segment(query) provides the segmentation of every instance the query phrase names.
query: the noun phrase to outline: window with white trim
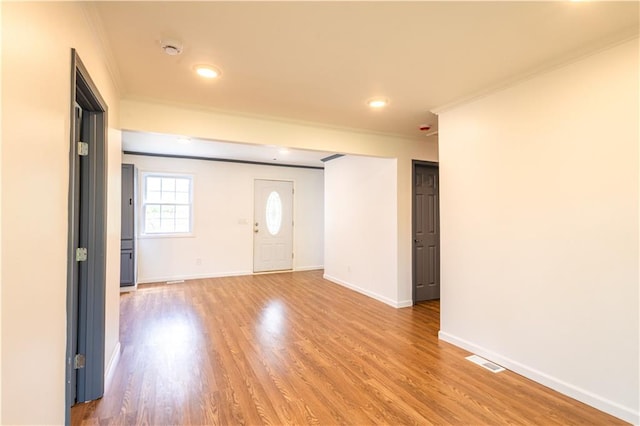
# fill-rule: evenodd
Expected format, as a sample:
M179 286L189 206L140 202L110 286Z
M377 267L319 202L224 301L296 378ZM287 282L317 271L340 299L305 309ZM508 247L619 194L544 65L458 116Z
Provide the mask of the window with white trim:
M143 173L142 220L142 233L148 235L165 235L188 234L192 232L192 187L193 181L192 176L155 173Z

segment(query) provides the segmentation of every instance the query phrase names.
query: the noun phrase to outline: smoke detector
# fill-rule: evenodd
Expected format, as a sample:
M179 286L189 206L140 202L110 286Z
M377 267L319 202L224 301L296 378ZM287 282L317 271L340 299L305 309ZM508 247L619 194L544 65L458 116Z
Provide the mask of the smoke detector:
M182 53L183 46L181 42L174 40L161 40L160 43L161 47L165 54L172 56L176 56Z

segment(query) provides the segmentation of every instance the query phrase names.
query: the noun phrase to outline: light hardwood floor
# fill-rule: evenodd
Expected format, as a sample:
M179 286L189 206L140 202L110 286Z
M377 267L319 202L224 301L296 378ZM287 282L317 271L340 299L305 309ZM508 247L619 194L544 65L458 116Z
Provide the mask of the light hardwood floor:
M143 424L158 425L251 424L347 424L360 425L383 424L539 424L621 424L625 423L508 371L496 375L464 359L469 353L438 340L439 301L425 303L398 310L322 279L321 271L195 280L179 284L142 285L137 292L121 294L121 334L122 354L112 382L102 399L73 407L71 424Z

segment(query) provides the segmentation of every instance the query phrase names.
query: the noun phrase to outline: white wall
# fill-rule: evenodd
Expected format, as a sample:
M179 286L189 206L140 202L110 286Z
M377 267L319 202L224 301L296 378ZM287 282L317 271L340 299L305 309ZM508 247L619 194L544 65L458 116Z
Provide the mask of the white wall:
M135 164L139 172L168 172L194 175L194 236L174 238L160 237L143 237L138 239L138 282L153 282L182 279L249 274L253 272L253 237L254 179L266 179L289 180L294 182L294 266L294 270L321 269L323 264L323 170L255 165L223 162L130 155L123 155L123 162Z
M0 226L0 330L2 330L2 226ZM0 129L2 129L2 77L2 56L0 53ZM0 188L2 188L2 132L0 132ZM0 378L0 424L2 419L2 381ZM0 337L0 375L1 377L2 355L2 340ZM2 222L2 198L0 195L0 225ZM2 2L0 2L0 24L2 21ZM0 46L2 46L2 32L0 29Z
M397 160L367 157L345 156L326 163L325 168L325 278L397 307L403 302L397 299L398 240L397 189Z
M639 341L638 160L639 92L638 43L636 39L471 103L440 114L441 243L442 261L441 338L487 357L515 371L630 422L639 423Z
M119 329L120 309L120 257L121 227L121 157L122 147L120 131L110 127L108 131L107 188L107 259L105 305L105 386L109 386L111 374L116 366L120 355Z
M118 113L118 97L96 39L81 4L73 2L56 3L2 2L2 160L1 168L2 240L2 333L1 379L2 383L2 424L64 424L65 407L66 295L66 278L70 127L70 104L71 48L75 47L109 107L109 125L117 129ZM106 345L107 359L113 352L117 341L118 315L117 309L119 258L119 203L112 192L119 193L119 130L109 129L109 203L108 208Z
M128 130L187 135L206 139L261 144L377 157L396 158L397 162L396 186L397 190L395 201L397 212L397 239L395 243L397 260L396 277L392 280L397 295L392 299L402 301L411 299L412 290L411 273L411 251L412 247L411 226L411 159L437 161L438 155L437 139L434 135L417 141L385 135L368 133L304 123L221 113L203 108L187 108L179 106L133 100L123 100L121 104L121 127ZM331 251L330 247L325 243L325 251Z

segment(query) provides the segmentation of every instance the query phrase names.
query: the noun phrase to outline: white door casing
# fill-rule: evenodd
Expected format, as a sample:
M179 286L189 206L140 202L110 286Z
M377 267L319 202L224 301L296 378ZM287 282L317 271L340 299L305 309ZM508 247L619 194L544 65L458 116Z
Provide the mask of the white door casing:
M293 266L293 182L289 181L267 180L256 179L254 183L254 220L253 224L254 236L254 272L264 272L286 270L291 270Z

